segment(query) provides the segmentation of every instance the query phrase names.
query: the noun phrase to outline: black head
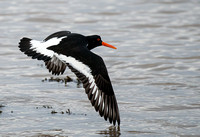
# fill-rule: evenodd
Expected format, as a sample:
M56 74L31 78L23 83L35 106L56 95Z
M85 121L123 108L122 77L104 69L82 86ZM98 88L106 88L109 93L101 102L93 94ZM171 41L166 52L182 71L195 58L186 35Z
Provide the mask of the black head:
M86 37L88 41L88 46L86 47L90 50L96 47L103 45L111 48L115 49L117 48L109 44L102 41L100 36L98 35L90 35L92 36L88 36Z
M96 35L90 35L92 36L88 36L86 37L88 41L88 46L86 47L90 50L98 46L101 46L102 45L102 41L100 36Z

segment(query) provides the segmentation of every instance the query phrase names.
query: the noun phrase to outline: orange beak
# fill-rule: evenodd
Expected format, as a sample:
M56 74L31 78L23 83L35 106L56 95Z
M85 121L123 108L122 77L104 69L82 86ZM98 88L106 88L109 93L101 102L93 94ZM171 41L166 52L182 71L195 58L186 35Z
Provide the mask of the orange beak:
M102 41L102 45L106 46L107 47L114 48L112 49L117 49L117 48L109 44Z

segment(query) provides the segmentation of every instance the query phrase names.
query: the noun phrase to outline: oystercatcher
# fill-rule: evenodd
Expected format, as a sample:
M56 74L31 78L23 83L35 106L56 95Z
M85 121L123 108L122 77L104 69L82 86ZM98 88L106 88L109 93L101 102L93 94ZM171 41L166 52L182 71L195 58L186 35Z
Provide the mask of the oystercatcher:
M102 45L115 49L117 48L102 41L100 36L96 35L86 36L68 31L60 31L50 35L42 41L33 40L25 37L20 40L19 45L20 50L28 56L30 56L34 59L43 60L45 63L47 69L51 72L56 75L63 74L67 66L79 79L82 83L89 100L94 107L96 111L98 111L101 117L104 116L106 122L108 118L111 124L115 125L117 120L118 125L120 125L120 118L118 106L117 102L110 79L105 65L103 59L89 50Z

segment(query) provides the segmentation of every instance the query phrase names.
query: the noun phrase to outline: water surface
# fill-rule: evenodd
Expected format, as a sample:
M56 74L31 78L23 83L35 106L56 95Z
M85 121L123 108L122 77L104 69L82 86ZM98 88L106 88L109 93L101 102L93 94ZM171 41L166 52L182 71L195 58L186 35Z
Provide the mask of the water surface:
M200 136L200 52L200 2L197 0L165 0L161 1L157 0L122 0L83 1L77 0L70 1L62 0L55 1L51 0L44 1L38 0L33 1L29 0L22 0L14 1L0 0L0 65L0 106L0 112L0 136L139 136L143 137L168 136L178 136L182 137L191 136ZM39 40L43 40L47 36L52 33L61 30L68 30L86 35L97 34L101 35L104 41L116 46L119 49L115 50L100 47L92 51L102 56L107 66L108 70L115 92L118 101L121 117L121 124L120 129L111 125L98 115L90 104L81 85L77 84L76 81L67 83L53 81L52 83L48 81L52 76L45 67L42 61L33 60L27 57L20 52L17 46L20 39L25 36ZM67 69L64 75L58 78L63 78L68 75L74 79L77 78ZM53 111L59 112L54 114L50 113ZM71 113L65 113L69 109Z

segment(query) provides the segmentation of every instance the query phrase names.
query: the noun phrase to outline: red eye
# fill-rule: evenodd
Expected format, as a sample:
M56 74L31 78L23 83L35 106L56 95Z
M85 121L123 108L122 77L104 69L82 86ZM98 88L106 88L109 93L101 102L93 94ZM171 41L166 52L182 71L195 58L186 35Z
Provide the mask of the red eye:
M97 41L100 41L100 38L97 38Z

